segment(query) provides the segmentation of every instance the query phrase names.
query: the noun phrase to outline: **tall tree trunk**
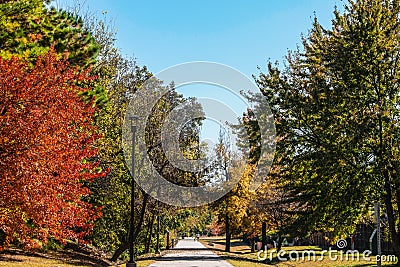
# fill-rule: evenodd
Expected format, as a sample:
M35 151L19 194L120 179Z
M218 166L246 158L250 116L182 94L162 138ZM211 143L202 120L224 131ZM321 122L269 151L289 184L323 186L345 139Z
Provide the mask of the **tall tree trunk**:
M251 238L249 239L251 248L251 252L255 252L255 238Z
M283 237L280 235L278 235L278 240L276 248L276 251L279 252L281 251L283 241Z
M395 197L396 195L395 200L396 198L395 203L396 201L397 210L400 211L400 189L398 185L396 185L395 192ZM400 212L398 212L397 216L398 226L397 224L397 229L400 229Z
M148 235L145 246L145 251L143 252L148 253L149 253L152 237L153 231L153 227L155 219L155 213L153 212L148 229Z
M161 251L160 246L160 213L158 209L157 220L157 233L156 248L156 252L159 253Z
M149 195L145 193L142 191L143 196L141 213L140 215L139 222L136 227L135 230L133 238L134 243L135 242L143 224L144 219L146 210L147 202L148 204ZM129 248L129 241L126 242L121 244L118 248L114 253L111 259L111 261L113 261L115 262L123 252Z
M231 238L231 234L230 223L228 213L226 213L225 216L225 229L226 235L225 250L226 252L230 252L230 251L231 243L230 245Z
M390 172L393 177L394 177L393 181L394 185L394 195L396 206L398 211L400 211L400 171L397 166L396 162L392 162ZM398 221L397 229L400 229L400 212L398 212L397 215L397 223Z
M267 229L267 225L265 221L262 224L262 246L261 250L266 250L267 242L267 234L266 236Z
M389 174L387 170L384 170L384 176L385 182L384 186L385 190L385 196L384 196L386 211L388 219L389 230L391 235L393 248L395 254L399 259L400 255L400 238L398 233L396 229L396 222L394 213L393 209L392 200L393 197L392 190L390 183Z

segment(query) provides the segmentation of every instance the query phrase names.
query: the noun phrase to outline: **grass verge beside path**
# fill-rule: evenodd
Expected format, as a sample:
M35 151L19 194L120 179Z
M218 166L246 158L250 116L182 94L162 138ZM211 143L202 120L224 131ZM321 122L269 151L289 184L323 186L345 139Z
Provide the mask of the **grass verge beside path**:
M300 259L297 261L277 262L275 258L275 262L267 264L258 260L257 252L252 253L249 246L238 239L232 239L231 244L231 252L225 252L225 239L220 237L216 238L204 238L199 240L209 249L222 257L235 267L265 267L269 266L284 267L324 267L328 266L335 267L363 267L376 266L375 257L371 257L371 261L362 260L362 255L359 261L350 259L346 261L346 259L334 261L330 260L327 254L322 260L308 260L306 256L304 260ZM296 247L283 247L282 249L288 252L294 250L299 252L307 250L312 250L316 251L317 259L321 256L322 252L320 248L312 246L301 246ZM387 267L390 266L397 266L392 263L383 263L382 265ZM276 257L276 253L273 253L273 257Z
M64 251L43 253L32 253L17 249L10 249L5 251L0 252L0 267L75 267L88 267L111 266L118 266L125 267L125 264L113 265L107 261L98 257L94 257L73 251L68 250ZM152 254L140 256L137 260L137 267L147 267L160 255Z

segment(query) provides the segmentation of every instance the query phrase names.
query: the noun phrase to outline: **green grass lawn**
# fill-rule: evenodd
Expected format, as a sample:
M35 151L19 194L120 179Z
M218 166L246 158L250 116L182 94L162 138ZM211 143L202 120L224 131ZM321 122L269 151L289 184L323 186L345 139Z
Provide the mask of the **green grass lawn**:
M231 252L225 252L225 240L222 238L211 238L209 239L202 239L201 242L208 248L224 258L235 267L247 267L254 266L258 267L263 266L292 267L322 267L326 266L339 267L359 267L376 266L375 257L371 257L371 261L362 260L362 255L360 255L360 259L358 261L356 255L353 260L350 255L347 260L344 254L341 260L340 254L336 253L331 253L332 257L338 256L337 260L330 260L329 255L326 253L321 261L322 249L314 246L305 246L285 247L281 248L288 253L291 251L297 251L300 256L297 260L289 260L285 262L281 261L282 262L277 261L275 251L271 250L273 261L268 264L261 262L258 258L257 252L252 253L249 246L238 239L233 239L231 243ZM306 252L304 258L301 257L301 253L307 250L315 251L315 257L314 259L313 254L309 260ZM387 263L389 262L381 264L384 266L394 266L393 263ZM268 259L271 254L268 253Z
M113 266L111 265L106 265L104 261L97 259L88 257L81 254L68 251L45 253L36 253L34 254L25 252L21 250L14 249L14 250L7 251L0 253L0 267L6 266L9 267L76 267L84 267ZM138 258L137 261L137 267L146 267L155 261L151 258ZM121 267L125 267L125 264L122 264Z

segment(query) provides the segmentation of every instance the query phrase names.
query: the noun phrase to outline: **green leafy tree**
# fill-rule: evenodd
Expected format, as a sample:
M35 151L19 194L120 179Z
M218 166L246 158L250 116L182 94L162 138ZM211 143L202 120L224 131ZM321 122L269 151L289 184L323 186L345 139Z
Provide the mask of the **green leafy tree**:
M257 81L260 89L268 99L275 115L278 139L277 150L286 191L290 193L292 201L299 202L303 208L303 212L296 221L310 229L321 229L333 231L337 235L349 234L352 230L351 225L377 200L382 201L385 205L391 237L396 255L400 256L400 241L398 229L400 204L399 155L399 110L398 105L399 89L398 85L399 27L400 1L357 0L348 2L343 13L336 11L331 30L323 28L316 19L310 32L303 40L304 51L289 52L286 69L280 70L278 66L268 63L268 73L260 75Z
M129 100L128 96L133 94L151 75L147 68L138 66L134 60L123 58L115 45L115 32L105 20L97 20L90 17L85 17L85 27L93 36L100 49L97 59L92 68L92 73L98 77L95 82L95 90L86 93L82 96L89 99L96 95L95 100L101 108L96 115L95 123L102 137L96 144L98 148L98 159L103 169L109 170L106 177L99 179L90 186L93 193L90 197L90 202L103 207L103 216L95 222L94 230L91 236L94 245L105 251L115 251L123 243L127 241L130 211L131 177L125 162L122 146L122 127ZM145 216L149 197L136 190L137 202L135 212L137 220L136 225L140 226L145 222ZM137 237L140 233L141 226L135 234Z

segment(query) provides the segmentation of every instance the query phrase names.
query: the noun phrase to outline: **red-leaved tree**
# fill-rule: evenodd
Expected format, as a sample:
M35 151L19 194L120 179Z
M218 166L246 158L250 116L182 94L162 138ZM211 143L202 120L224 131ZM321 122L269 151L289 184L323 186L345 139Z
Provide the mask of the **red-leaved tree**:
M69 239L80 239L91 230L93 221L100 215L100 209L93 207L82 199L91 192L84 185L103 174L96 169L97 165L90 160L96 153L93 143L99 137L93 125L94 108L91 103L84 103L77 94L85 90L79 85L89 86L93 79L87 71L79 71L69 66L66 60L58 60L53 50L39 59L33 67L23 60L15 58L8 60L0 59L0 230L5 238L0 246L4 248L12 242L19 242L27 248L41 247L51 237L63 242Z

